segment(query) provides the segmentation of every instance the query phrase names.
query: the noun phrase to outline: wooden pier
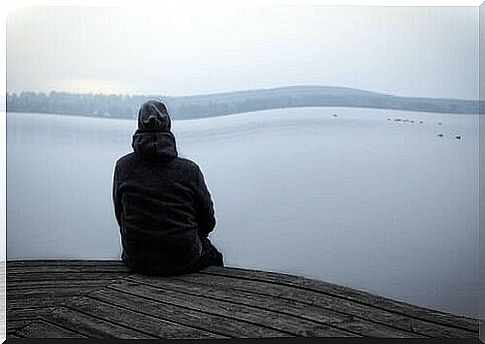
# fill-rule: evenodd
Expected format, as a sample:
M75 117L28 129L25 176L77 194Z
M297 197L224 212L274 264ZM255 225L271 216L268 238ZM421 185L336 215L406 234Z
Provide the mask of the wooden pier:
M240 338L309 336L314 337L474 337L478 338L479 324L477 320L414 306L342 286L290 275L232 268L210 267L198 273L174 277L151 277L133 273L118 261L35 260L35 261L7 261L7 338L141 338L145 339L154 338Z

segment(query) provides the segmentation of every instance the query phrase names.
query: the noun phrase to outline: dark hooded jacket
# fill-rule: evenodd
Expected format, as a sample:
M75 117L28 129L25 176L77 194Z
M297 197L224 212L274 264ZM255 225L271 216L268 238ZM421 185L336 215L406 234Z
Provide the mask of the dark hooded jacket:
M141 108L138 122L139 128L133 136L132 146L135 151L122 157L116 162L113 180L113 196L115 215L120 228L122 245L122 259L128 266L141 273L169 275L190 272L195 268L202 252L201 238L206 238L214 228L216 221L214 215L213 204L201 170L195 162L178 156L174 135L170 131L170 119L167 115L168 123L158 122L151 116L144 116L154 109L143 112Z

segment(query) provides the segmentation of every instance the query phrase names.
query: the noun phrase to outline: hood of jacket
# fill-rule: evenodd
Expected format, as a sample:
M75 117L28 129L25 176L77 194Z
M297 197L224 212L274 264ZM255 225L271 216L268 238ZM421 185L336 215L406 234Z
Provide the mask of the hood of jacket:
M164 130L157 131L149 130L143 130L137 129L133 136L132 146L136 155L143 159L169 161L173 159L178 155L175 138L172 132Z

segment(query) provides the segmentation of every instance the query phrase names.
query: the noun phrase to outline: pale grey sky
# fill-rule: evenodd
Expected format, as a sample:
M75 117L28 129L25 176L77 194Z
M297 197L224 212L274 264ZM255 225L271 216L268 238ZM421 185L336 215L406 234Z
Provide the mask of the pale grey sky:
M7 18L7 92L27 90L47 92L53 90L78 92L140 94L186 95L305 84L353 87L406 96L440 97L478 99L478 7L349 7L338 6L246 7L240 8L204 6L190 8L171 6L155 8L101 8L77 7L55 8L25 8L11 11Z

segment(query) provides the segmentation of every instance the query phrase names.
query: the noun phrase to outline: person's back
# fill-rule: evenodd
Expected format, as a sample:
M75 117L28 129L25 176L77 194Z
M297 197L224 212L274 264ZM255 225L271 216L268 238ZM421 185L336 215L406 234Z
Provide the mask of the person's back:
M133 136L132 146L135 152L123 156L116 163L113 180L113 197L115 213L120 229L123 250L122 259L128 266L138 272L147 274L168 275L197 271L211 265L223 266L222 255L212 245L207 237L216 225L212 200L201 171L196 163L178 156L175 138L171 131L171 120L164 105L156 101L147 101L140 109L138 120L138 129Z

